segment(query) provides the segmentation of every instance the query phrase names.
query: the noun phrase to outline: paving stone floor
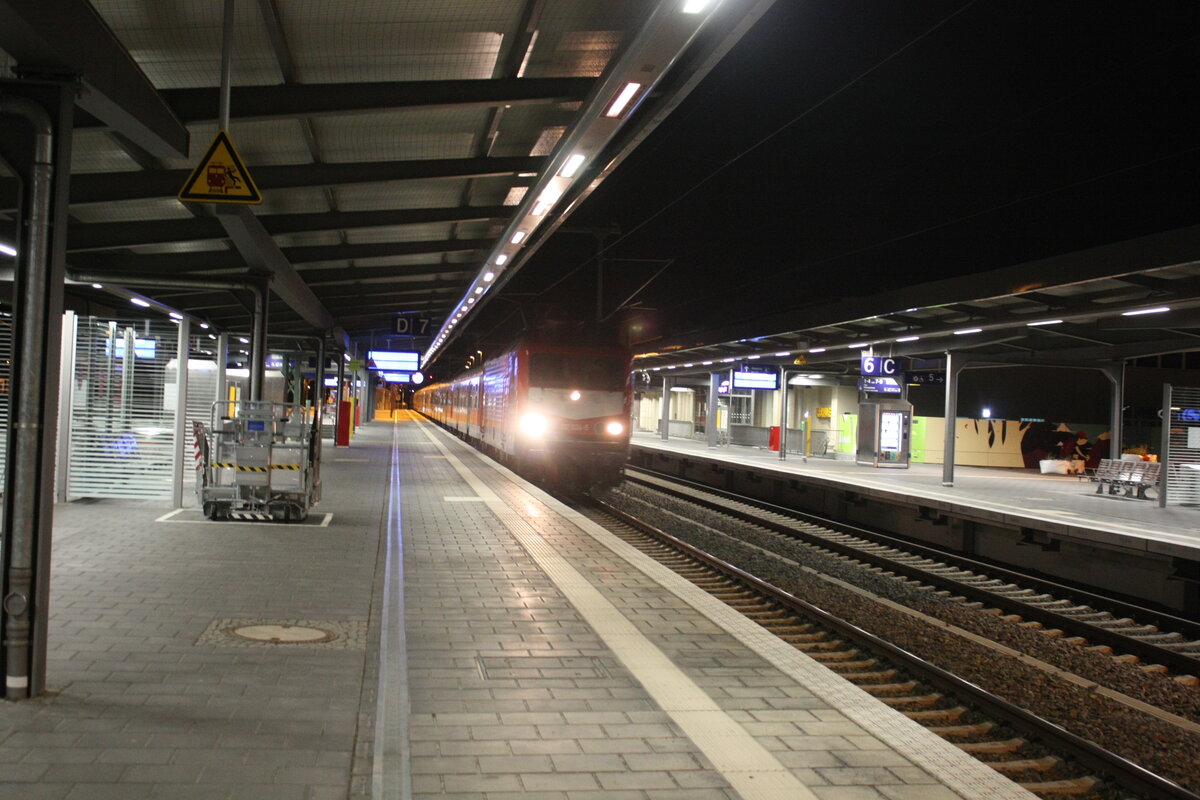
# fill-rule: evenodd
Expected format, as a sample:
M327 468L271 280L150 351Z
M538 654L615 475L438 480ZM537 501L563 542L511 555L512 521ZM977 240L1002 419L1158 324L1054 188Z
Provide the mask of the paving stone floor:
M558 503L423 422L366 425L348 449L325 448L323 501L308 525L210 523L151 502L81 501L56 507L47 695L29 702L0 702L0 800L138 798L332 798L402 796L378 788L408 784L414 797L460 800L671 800L785 796L753 790L754 780L790 782L804 800L1023 800L1022 791L948 748L920 741L899 715L836 684L812 662L622 543L590 528ZM324 627L344 638L315 645L246 643L226 628L258 622ZM387 548L393 534L403 542L403 637L380 637L386 607ZM399 467L399 528L388 527L388 484L394 436ZM373 751L383 734L399 735L403 760ZM386 698L399 680L409 701L391 718ZM387 656L402 642L408 671L397 674ZM398 769L405 780L381 784L380 773Z
M335 514L328 527L319 527L320 514L308 526L156 521L171 509L164 502L82 501L56 506L48 661L48 695L30 702L0 704L0 798L132 799L137 798L346 798L355 745L365 652L361 635L346 648L196 644L215 620L332 621L348 632L361 629L369 617L391 425L364 427L350 449L325 448L325 496L318 510Z

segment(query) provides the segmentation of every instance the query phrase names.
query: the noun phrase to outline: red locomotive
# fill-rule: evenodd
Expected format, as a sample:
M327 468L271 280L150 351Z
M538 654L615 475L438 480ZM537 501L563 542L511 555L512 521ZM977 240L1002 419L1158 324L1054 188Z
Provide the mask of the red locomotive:
M613 347L522 342L451 381L422 387L414 396L415 409L521 473L568 485L586 485L615 480L628 455L632 395L630 377L631 355L625 350Z

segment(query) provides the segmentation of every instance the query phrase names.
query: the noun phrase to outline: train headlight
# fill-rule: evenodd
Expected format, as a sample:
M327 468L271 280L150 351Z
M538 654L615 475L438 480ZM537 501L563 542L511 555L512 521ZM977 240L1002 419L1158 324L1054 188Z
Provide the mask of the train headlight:
M570 401L579 401L581 398L581 391L575 390L570 392L569 397Z
M624 426L621 422L615 421L610 421L605 427L606 432L610 435L615 436L621 435L624 431Z
M544 435L548 427L548 420L543 415L535 413L527 413L520 418L519 425L520 431L527 436L534 437L540 437Z

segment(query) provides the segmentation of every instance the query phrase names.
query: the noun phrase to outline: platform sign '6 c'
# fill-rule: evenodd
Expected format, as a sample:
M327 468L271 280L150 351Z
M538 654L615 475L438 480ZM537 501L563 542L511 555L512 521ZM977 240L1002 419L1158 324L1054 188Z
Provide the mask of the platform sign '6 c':
M900 366L899 359L887 357L870 356L864 355L861 359L861 375L866 376L881 376L892 377L898 374L900 370Z

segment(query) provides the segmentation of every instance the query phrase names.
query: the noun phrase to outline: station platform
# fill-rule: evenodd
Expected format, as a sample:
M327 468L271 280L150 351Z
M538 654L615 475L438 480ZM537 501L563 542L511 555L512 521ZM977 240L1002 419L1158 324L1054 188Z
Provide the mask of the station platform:
M931 507L988 519L1010 526L1037 526L1080 542L1193 561L1200 559L1200 508L1173 504L1160 508L1156 499L1147 500L1097 492L1097 485L1078 475L1041 474L1022 469L955 466L953 486L942 486L943 465L914 463L906 469L874 467L844 460L821 457L804 458L791 452L781 461L778 452L753 447L721 446L711 450L705 442L681 438L661 439L659 435L641 432L633 435L633 446L649 450L684 454L690 457L792 475L834 486L842 486L890 500L918 501Z
M633 800L767 798L928 800L1030 798L1022 789L837 677L714 599L427 422L409 418L364 426L348 448L325 448L325 498L304 524L211 522L192 509L170 510L151 502L81 501L56 508L47 695L28 702L0 702L0 798L287 798L412 797Z

